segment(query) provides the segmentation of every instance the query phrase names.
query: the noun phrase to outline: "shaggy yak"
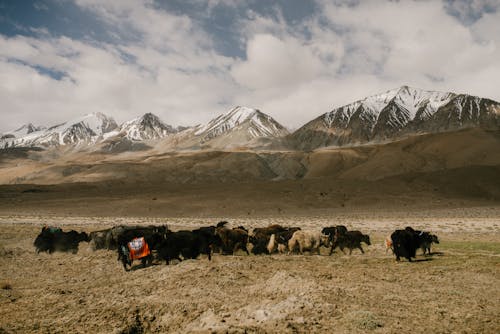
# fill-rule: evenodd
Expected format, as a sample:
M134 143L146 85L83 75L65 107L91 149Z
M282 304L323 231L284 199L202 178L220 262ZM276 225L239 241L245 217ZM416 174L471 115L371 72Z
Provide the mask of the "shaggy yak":
M439 244L439 240L437 236L429 232L423 231L415 231L418 235L419 241L419 245L423 252L423 255L430 255L431 253L431 247L432 243L434 243Z
M35 238L34 244L37 253L42 252L47 252L50 254L55 251L78 253L79 243L83 241L87 242L90 241L89 236L84 232L79 232L72 230L68 232L64 232L59 228L52 227L48 227L44 226L40 234Z
M328 247L330 243L328 236L323 234L319 231L309 231L299 230L295 231L288 243L289 254L294 251L298 248L301 255L305 251L309 251L311 254L316 251L319 256L320 252L320 247L323 246Z
M347 232L347 228L343 225L339 225L335 226L331 226L323 228L321 232L326 235L328 235L331 242L333 242L334 238L336 234L344 234Z
M349 254L352 254L352 250L356 248L359 249L363 253L365 252L361 246L361 242L368 244L366 245L371 245L369 236L364 234L359 231L348 231L343 234L337 233L331 246L330 255L336 247L339 247L344 254L344 248L349 248Z
M216 229L216 233L221 241L223 254L233 254L239 249L243 250L249 255L247 247L248 239L248 232L241 228L236 228L230 229L225 226L228 222L226 221L222 221L217 224Z
M275 233L277 234L272 234L267 245L267 249L269 254L271 254L276 251L280 253L285 253L288 249L288 243L291 238L295 232L302 229L299 227L290 227L285 230Z
M180 257L182 255L183 259L196 259L201 254L205 254L208 256L208 260L211 260L211 253L214 246L219 247L221 241L215 233L215 227L203 227L192 231L185 231L171 232L167 233L165 239L161 244L158 250L158 254L160 258L166 261L166 264L169 264L171 260L175 259L182 261Z
M133 260L137 259L141 259L142 268L152 264L153 257L149 246L144 237L137 237L124 244L120 244L118 250L118 260L121 260L124 268L127 272L129 270L128 267L131 267Z
M419 248L420 244L418 233L410 227L408 227L403 230L398 230L394 231L391 235L391 239L394 253L398 262L401 256L407 258L410 263L412 258L416 258L416 250Z
M125 270L128 270L127 266L131 267L132 263L134 259L140 259L144 268L147 264L151 265L153 258L152 251L157 249L165 238L165 234L169 231L166 226L152 226L136 227L119 227L120 234L116 236L117 244L118 260L121 260ZM116 237L112 236L112 240ZM114 231L111 228L111 233Z
M261 254L271 254L267 246L269 242L272 235L286 230L287 229L277 224L263 228L254 228L252 235L249 236L249 241L253 246L252 253L256 255Z

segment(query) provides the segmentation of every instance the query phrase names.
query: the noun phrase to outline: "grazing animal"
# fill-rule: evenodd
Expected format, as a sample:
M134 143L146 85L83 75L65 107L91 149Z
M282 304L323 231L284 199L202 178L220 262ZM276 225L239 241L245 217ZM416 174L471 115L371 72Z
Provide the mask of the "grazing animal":
M331 242L333 242L334 238L337 233L340 234L344 234L348 231L346 227L343 225L338 225L336 226L331 226L323 228L321 232L326 235L328 235Z
M211 245L214 239L208 238L206 234L210 230L198 230L194 231L186 231L186 230L175 232L169 232L159 247L158 254L161 259L165 260L167 265L170 264L170 261L176 259L182 262L181 256L185 259L196 259L201 254L206 254L211 261Z
M202 245L200 247L200 252L205 255L208 247L212 252L218 252L222 247L222 242L220 238L216 233L216 226L209 226L207 227L201 227L192 231L192 232L196 234L200 237L200 241ZM209 254L209 259L211 259L210 256Z
M256 238L252 236L249 237L249 243L251 243L253 247L252 247L251 251L254 255L265 254L270 254L271 252L268 247L268 246L270 242L271 238L274 234L270 236L261 236L260 238Z
M352 254L352 250L356 248L360 249L361 253L365 253L361 245L361 241L368 245L372 245L371 244L369 236L364 234L359 231L348 231L343 234L339 233L335 234L334 240L331 247L330 255L336 247L339 247L344 254L344 248L349 248L349 254Z
M134 259L140 259L143 267L145 267L152 264L152 256L150 248L144 237L137 237L139 238L134 238L126 244L121 244L118 249L118 260L121 260L124 268L127 272L129 270L127 266L131 267Z
M152 225L148 226L130 226L120 225L111 228L92 232L90 234L91 241L90 244L93 250L103 249L112 250L117 249L119 244L119 238L124 235L127 231L140 231L141 235L145 234L150 234L154 233L165 234L167 227L165 226L156 226ZM135 233L136 232L128 232L130 233L129 237L133 238Z
M256 228L252 231L252 235L249 235L249 241L253 246L251 252L256 255L263 254L269 254L274 250L269 250L268 246L270 242L272 235L281 231L287 230L283 226L276 224L275 225L271 225L267 227L261 228Z
M225 226L227 223L226 221L222 221L217 224L216 229L216 233L220 239L222 246L222 250L224 254L233 254L239 249L244 251L249 255L247 247L248 239L249 239L247 231L243 229L239 228L230 229Z
M263 236L268 236L268 237L273 234L286 230L286 228L278 224L274 224L267 227L261 228L256 228L253 230L252 237L259 238Z
M430 242L426 243L424 243L424 255L426 252L427 249L427 254L431 255L431 245L432 243L439 244L439 240L437 236L433 234L430 234L431 239Z
M331 245L332 245L329 254L330 256L333 252L334 248L334 240L336 235L343 235L348 231L346 227L343 225L339 225L335 226L332 226L326 227L322 229L322 233L328 235Z
M156 250L164 239L168 229L166 226L159 226L151 225L149 226L143 226L121 229L121 233L118 234L116 238L117 239L117 243L120 247L129 242L133 239L140 237L144 237L151 250Z
M434 243L439 244L439 240L437 236L429 232L423 231L415 231L418 237L419 244L419 248L423 250L423 255L430 255L431 253L431 247L432 243Z
M92 249L94 251L100 249L108 249L108 247L106 243L107 236L110 230L111 229L104 229L106 230L93 231L89 233L91 250Z
M289 254L295 251L297 247L301 255L306 251L309 251L311 254L316 251L319 256L320 252L320 247L324 246L328 247L330 243L328 236L323 234L319 231L309 231L299 230L294 232L288 243Z
M397 261L399 261L401 256L407 258L410 263L411 259L416 257L416 251L419 247L423 250L423 254L430 254L430 248L432 243L439 243L439 240L437 236L430 233L430 232L414 230L412 227L407 227L403 230L398 230L394 231L391 235L391 239L393 244L394 252Z
M86 242L90 241L89 236L84 232L78 232L73 230L66 232L63 231L59 228L47 227L43 227L41 233L35 238L34 244L37 253L43 252L47 252L50 254L55 251L78 253L79 243L84 241Z
M398 230L394 231L391 235L392 245L393 243L394 252L397 261L400 261L400 257L406 257L410 263L412 261L411 258L416 258L416 251L420 244L418 234L410 227L408 227L403 230Z
M110 230L108 235L109 245L117 244L118 260L121 260L125 270L128 270L126 265L131 266L134 259L130 257L130 243L134 240L141 238L144 238L145 245L148 249L148 254L140 258L144 268L148 264L152 264L153 256L152 251L157 250L164 239L168 229L166 226L159 226L151 225L149 226L131 226L133 227L123 226L115 227Z
M283 253L288 249L288 242L296 231L301 230L301 228L297 227L290 227L285 230L272 235L271 236L268 244L267 247L269 253L272 253L278 250L278 252Z

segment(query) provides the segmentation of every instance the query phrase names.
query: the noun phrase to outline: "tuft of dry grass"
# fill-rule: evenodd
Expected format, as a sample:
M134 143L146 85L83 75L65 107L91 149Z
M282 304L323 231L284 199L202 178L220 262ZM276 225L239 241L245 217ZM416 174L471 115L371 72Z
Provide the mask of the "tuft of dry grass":
M347 314L346 319L348 324L356 328L363 330L373 330L383 326L383 322L377 318L377 316L372 312L363 310L359 310Z
M8 282L1 282L0 285L0 289L5 290L12 290L12 285Z

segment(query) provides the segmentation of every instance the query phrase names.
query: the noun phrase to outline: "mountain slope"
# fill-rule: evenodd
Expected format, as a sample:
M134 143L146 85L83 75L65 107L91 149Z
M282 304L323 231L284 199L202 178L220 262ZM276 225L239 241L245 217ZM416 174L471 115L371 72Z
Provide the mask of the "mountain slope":
M0 141L0 147L28 147L32 146L45 147L54 147L71 144L94 143L105 134L117 128L116 122L111 118L101 113L92 113L82 117L45 129L27 133L26 135L18 138L7 138Z
M126 138L137 141L157 139L163 138L171 134L178 132L178 130L173 128L173 127L162 122L159 117L151 113L147 113L142 116L126 122L122 124L119 131L124 133Z
M287 135L288 131L271 117L255 109L243 107L236 107L226 113L215 118L206 124L191 128L181 127L175 128L162 122L156 115L149 113L124 123L119 128L113 119L99 113L95 113L42 130L32 127L25 126L13 134L6 133L0 141L0 148L21 147L56 147L84 143L95 145L95 151L114 153L128 151L144 150L149 148L156 142L160 142L159 147L169 150L192 148L212 148L221 149L245 146L252 147L262 146L264 142L283 137ZM142 144L145 140L148 144Z
M171 147L183 149L188 148L221 149L227 149L241 147L255 148L261 146L278 138L282 138L288 134L288 130L272 118L256 109L238 106L219 116L213 119L207 123L184 131L173 137L168 143Z
M256 109L238 106L232 109L227 113L223 114L212 120L205 125L198 128L194 133L197 137L202 138L203 141L207 141L216 137L232 131L236 131L243 130L247 133L249 138L266 137L279 137L287 134L287 130L281 125L269 116Z
M31 123L28 123L13 131L8 132L0 135L0 140L12 139L22 137L33 132L40 131L44 129L45 129L45 127L39 126L35 126Z
M366 98L336 109L324 114L308 123L292 134L290 138L294 146L300 149L312 149L323 146L357 144L380 140L389 141L394 140L404 135L426 132L440 132L478 126L497 128L500 126L500 103L487 99L461 94L429 91L403 86L402 87Z
M357 147L328 148L309 152L299 151L292 152L288 151L214 151L202 150L187 152L175 152L153 155L148 152L142 154L108 155L104 159L86 154L70 159L48 161L44 159L46 152L31 152L28 158L23 158L14 152L7 150L0 151L0 158L5 168L0 169L0 183L40 183L44 184L119 180L136 184L187 183L202 183L266 181L320 179L354 181L377 181L389 178L418 173L444 173L449 170L473 167L488 167L500 168L500 131L488 131L478 128L471 128L450 132L413 136L402 140L384 144L375 144ZM462 182L457 178L456 183Z

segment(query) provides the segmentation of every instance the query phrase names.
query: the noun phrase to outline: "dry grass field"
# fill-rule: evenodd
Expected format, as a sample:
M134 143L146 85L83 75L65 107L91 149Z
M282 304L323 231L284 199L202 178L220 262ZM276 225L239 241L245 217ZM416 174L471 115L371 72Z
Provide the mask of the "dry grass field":
M500 333L500 132L471 129L434 135L415 136L392 143L340 148L327 148L309 152L287 151L259 151L127 152L120 154L85 152L74 155L53 151L5 150L0 155L0 333L368 333ZM362 255L357 249L349 256L338 251L330 257L324 248L321 255L292 255L250 256L240 253L233 256L214 255L212 262L205 257L167 265L155 261L153 266L125 272L114 251L94 251L84 242L77 254L36 254L32 243L44 224L88 232L123 224L167 224L172 231L216 224L220 219L251 228L277 224L313 229L342 224L370 235L372 243ZM416 262L396 261L382 243L393 230L407 226L433 232L441 238L431 257L419 255Z
M500 207L479 207L465 210L447 209L427 211L359 213L339 215L334 218L322 216L279 216L227 218L232 224L256 227L276 223L313 228L330 225L343 224L370 234L373 245L365 247L365 255L354 249L353 255L345 255L338 251L330 257L324 248L321 255L294 255L248 256L242 253L231 256L215 255L210 262L206 257L167 265L155 261L153 266L125 272L112 251L92 251L86 243L82 243L78 254L35 254L32 243L44 223L87 232L121 224L166 224L174 230L214 224L227 217L198 218L92 217L2 215L0 222L0 333L322 333L500 333ZM386 253L383 239L391 231L408 225L432 231L440 237L440 244L434 246L432 256L417 255L417 262L396 261L390 253Z

